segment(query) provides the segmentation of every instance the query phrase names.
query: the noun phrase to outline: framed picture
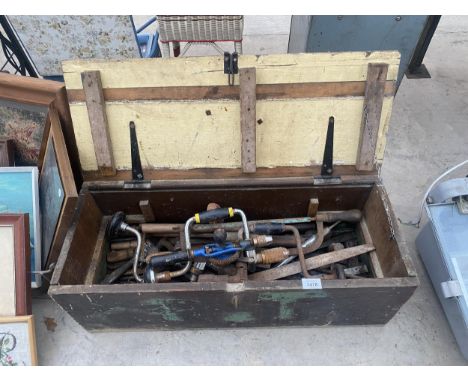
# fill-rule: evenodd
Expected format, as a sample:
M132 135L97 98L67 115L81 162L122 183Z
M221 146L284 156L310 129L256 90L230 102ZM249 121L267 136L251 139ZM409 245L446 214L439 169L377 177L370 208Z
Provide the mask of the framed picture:
M63 82L53 81L30 77L14 75L0 72L0 138L15 140L15 162L17 166L21 165L36 166L40 169L42 165L49 128L47 114L50 107L54 107L60 121L76 184L80 187L82 180L79 157L69 107L66 88Z
M43 138L47 133L46 119L48 110L46 106L38 106L3 100L0 99L0 137L14 141L15 145L14 160L17 166L37 166L39 162Z
M4 317L0 317L0 366L35 366L38 364L37 359L37 352L35 330L33 316Z
M59 119L58 115L55 108L51 107L49 111L50 127L44 158L39 180L39 196L41 216L42 238L42 264L44 268L56 262L68 228L70 224L78 196Z
M31 314L31 289L30 266L29 225L29 214L0 214L0 257L0 316L19 316Z
M0 170L0 213L29 213L29 230L31 261L31 271L41 271L41 239L39 206L38 187L38 171L36 167L2 167ZM36 288L41 286L41 275L32 273L31 280L32 287Z

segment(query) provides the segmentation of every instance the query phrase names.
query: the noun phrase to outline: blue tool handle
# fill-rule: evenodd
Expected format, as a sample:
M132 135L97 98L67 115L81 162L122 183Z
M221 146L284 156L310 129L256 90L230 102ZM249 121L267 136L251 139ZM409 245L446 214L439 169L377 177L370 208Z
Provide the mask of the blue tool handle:
M227 243L227 245L223 247L216 244L209 244L200 248L193 250L193 255L196 257L216 257L214 258L224 257L232 255L242 249L234 246L232 243ZM207 252L207 248L209 249Z

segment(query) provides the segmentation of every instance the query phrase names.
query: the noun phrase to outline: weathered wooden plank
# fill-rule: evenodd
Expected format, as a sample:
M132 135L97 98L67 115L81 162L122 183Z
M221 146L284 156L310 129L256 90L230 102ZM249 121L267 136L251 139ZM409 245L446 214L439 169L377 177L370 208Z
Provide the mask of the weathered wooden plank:
M124 329L178 329L201 328L256 327L346 325L383 325L389 321L414 292L416 285L413 278L391 278L387 279L345 280L323 280L323 290L302 290L300 281L283 281L275 283L247 282L237 289L229 289L229 283L178 283L176 288L171 284L95 285L91 286L74 285L68 286L52 286L49 290L50 297L87 330Z
M363 210L363 215L366 220L367 226L377 253L382 271L385 277L416 276L416 271L411 258L404 243L405 241L399 230L398 222L392 209L389 199L382 184L376 184L369 196ZM397 251L400 255L397 257L393 256Z
M154 222L155 220L155 216L154 211L151 204L149 200L140 200L139 203L139 207L144 217L145 222Z
M352 247L319 255L306 259L306 265L308 270L319 268L325 266L351 258L368 252L374 250L374 246L367 244ZM274 268L264 271L255 273L249 276L249 279L253 281L271 281L293 275L301 272L301 268L299 263L298 261L288 264L278 268Z
M256 72L255 68L243 68L239 70L240 92L240 116L241 138L241 160L243 172L248 173L254 173L256 170L256 91Z
M148 179L152 179L151 183L162 187L166 184L178 184L178 187L189 184L191 180L194 185L202 179L206 185L210 185L214 183L222 185L225 184L235 185L240 183L245 184L274 183L278 178L282 178L283 185L294 184L300 183L306 185L314 185L314 176L320 176L320 167L278 167L276 168L258 168L255 174L244 174L241 169L230 169L208 168L185 170L147 170L145 173ZM356 170L354 165L334 166L334 175L339 176L343 183L374 183L378 178L377 171L371 172L360 172ZM128 181L132 180L132 175L131 170L123 170L117 172L115 176L109 177L101 183L101 187L116 181ZM96 171L84 172L85 181L94 182L101 180L100 173Z
M115 167L111 141L108 129L108 124L104 98L102 90L102 86L99 71L88 71L82 73L82 80L86 101L87 112L91 129L91 133L94 147L94 152L98 168L102 175L111 175L115 174Z
M103 88L104 99L108 102L129 101L183 101L209 99L214 100L220 100L227 99L238 100L240 97L240 85L234 85L232 86L181 86L126 88ZM261 84L256 86L256 98L259 100L270 99L290 99L336 97L363 97L365 93L366 81L348 81L346 82L324 82L273 84ZM83 89L71 89L67 91L69 102L72 103L85 102L85 95ZM395 81L386 81L385 88L385 95L390 97L394 95L395 87Z
M344 210L355 208L362 209L369 195L372 185L345 185L329 187L314 186L305 187L301 185L287 186L284 182L282 186L275 185L265 186L245 185L241 188L230 185L214 187L199 183L187 188L174 185L167 189L157 186L151 189L129 190L114 184L114 189L101 187L91 190L92 197L102 211L109 215L120 209L125 205L125 211L129 216L139 212L138 201L144 198L149 199L153 205L166 206L158 211L158 221L168 223L180 223L187 220L197 210L202 211L210 201L216 200L222 205L230 205L242 207L250 220L276 219L280 217L302 217L307 207L307 203L310 198L315 197L321 201L321 211ZM77 240L75 251L75 256L81 256L81 244ZM398 257L397 253L389 251L389 257ZM143 219L139 220L131 219L136 223L143 223ZM88 217L75 215L82 220ZM172 203L171 199L176 200L178 204ZM294 201L294 203L285 203L285 201Z
M223 71L224 65L223 56L207 56L205 57L188 57L167 59L127 60L114 61L106 60L67 61L63 62L63 70L67 89L82 89L80 73L84 71L100 70L104 88L124 88L178 86L225 86L227 81L226 76ZM257 71L257 84L267 84L319 82L365 81L367 72L367 63L373 63L384 62L389 64L388 80L396 80L397 76L400 54L395 52L351 52L329 53L284 54L259 56L247 55L239 55L239 69L249 67L255 67ZM235 77L237 85L239 76Z
M383 105L385 86L388 70L388 64L383 63L381 64L368 64L368 70L365 97L362 119L361 135L359 143L358 152L356 163L357 170L373 170L375 163L375 157Z
M309 201L307 216L311 217L315 217L317 214L318 209L319 205L319 200L316 198L311 198Z
M108 244L105 235L108 220L106 217L102 219L97 238L96 243L90 263L89 267L86 274L84 285L92 285L98 282L99 278L104 277L106 272L106 260L105 260L108 248Z
M382 278L384 277L376 251L369 252L369 257L372 275L376 278ZM363 216L359 225L359 229L365 243L368 244L373 245L373 241L368 229L366 221Z
M101 224L103 216L93 197L89 194L85 194L77 202L75 217L72 221L63 243L60 254L55 267L51 281L51 284L83 284L94 250Z
M107 261L108 263L112 263L124 261L128 260L134 257L135 248L129 248L127 249L115 250L111 250L107 255Z

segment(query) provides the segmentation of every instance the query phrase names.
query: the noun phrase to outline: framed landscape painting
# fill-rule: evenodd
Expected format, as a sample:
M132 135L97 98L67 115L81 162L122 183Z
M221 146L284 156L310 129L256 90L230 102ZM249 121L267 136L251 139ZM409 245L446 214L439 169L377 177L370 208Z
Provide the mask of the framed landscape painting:
M2 167L0 170L0 214L5 213L29 213L29 234L31 261L31 271L41 271L41 239L38 188L38 169L35 167ZM32 272L31 281L32 287L36 288L41 286L41 276Z

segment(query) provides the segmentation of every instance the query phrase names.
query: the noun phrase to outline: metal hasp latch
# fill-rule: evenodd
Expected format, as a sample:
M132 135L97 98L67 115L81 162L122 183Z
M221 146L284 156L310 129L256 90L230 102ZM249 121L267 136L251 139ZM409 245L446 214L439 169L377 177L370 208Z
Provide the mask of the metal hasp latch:
M132 168L132 181L140 181L144 180L144 177L140 158L139 149L136 132L135 125L134 121L130 121L129 125L130 133L131 154Z
M239 73L238 72L238 56L237 52L232 53L232 54L228 52L224 52L224 73L229 75L228 76L228 83L230 86L234 85L234 75Z
M463 293L460 284L458 280L448 280L450 281L443 282L439 285L441 285L441 290L444 297L445 298L460 297Z

